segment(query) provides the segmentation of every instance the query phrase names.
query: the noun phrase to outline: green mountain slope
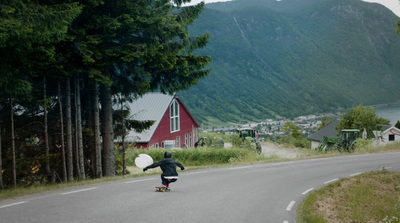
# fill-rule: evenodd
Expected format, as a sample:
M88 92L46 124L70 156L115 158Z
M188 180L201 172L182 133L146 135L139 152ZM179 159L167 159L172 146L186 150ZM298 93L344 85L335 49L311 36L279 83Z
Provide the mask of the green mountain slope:
M192 35L211 33L208 47L197 52L201 54L211 55L214 61L209 65L214 71L197 85L179 94L198 122L217 120L221 122L238 122L242 120L256 121L277 116L293 117L300 115L332 111L362 104L367 105L394 102L400 99L400 61L400 36L395 34L394 30L397 17L382 5L366 3L359 0L291 0L278 1L266 0L237 0L233 2L226 2L207 5L201 16L191 28Z

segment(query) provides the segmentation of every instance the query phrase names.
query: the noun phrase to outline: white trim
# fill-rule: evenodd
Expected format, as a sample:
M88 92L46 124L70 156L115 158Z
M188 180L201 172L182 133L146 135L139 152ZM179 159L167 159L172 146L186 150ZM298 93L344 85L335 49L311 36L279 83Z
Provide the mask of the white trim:
M172 133L180 131L180 105L176 99L174 99L169 107L170 115L170 132Z

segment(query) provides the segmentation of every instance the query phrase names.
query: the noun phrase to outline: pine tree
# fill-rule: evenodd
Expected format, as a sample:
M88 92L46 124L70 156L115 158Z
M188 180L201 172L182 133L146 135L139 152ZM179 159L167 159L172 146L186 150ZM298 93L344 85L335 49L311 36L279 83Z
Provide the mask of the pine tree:
M99 82L102 112L103 146L104 155L103 159L104 175L109 176L115 175L115 160L114 156L111 99L113 94L121 93L126 96L135 95L141 95L154 90L172 93L189 87L197 83L198 79L206 76L211 71L203 69L212 58L205 56L197 56L192 54L194 50L205 46L209 36L208 34L196 37L189 37L188 28L199 15L204 6L203 2L195 6L182 8L178 6L186 1L175 1L176 7L168 0L128 0L124 1L106 0L103 1L89 1L85 3L84 11L78 19L74 21L73 28L70 33L74 36L72 42L65 45L79 47L74 51L70 49L70 53L79 52L71 57L75 64L81 66L81 73Z

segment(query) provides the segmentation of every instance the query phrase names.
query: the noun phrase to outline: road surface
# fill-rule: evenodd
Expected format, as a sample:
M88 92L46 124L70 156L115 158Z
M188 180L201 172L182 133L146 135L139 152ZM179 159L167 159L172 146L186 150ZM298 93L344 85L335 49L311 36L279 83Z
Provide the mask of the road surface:
M175 183L171 184L172 192L155 192L155 187L161 184L159 176L148 176L75 187L0 201L0 222L9 223L40 222L44 223L63 222L123 223L142 222L166 223L171 222L189 223L194 222L254 222L291 223L295 222L295 212L298 205L306 195L314 190L339 179L353 176L365 172L379 170L383 168L394 171L400 171L400 152L390 152L377 154L353 155L338 157L314 159L277 163L209 169L186 172L180 172L180 179Z

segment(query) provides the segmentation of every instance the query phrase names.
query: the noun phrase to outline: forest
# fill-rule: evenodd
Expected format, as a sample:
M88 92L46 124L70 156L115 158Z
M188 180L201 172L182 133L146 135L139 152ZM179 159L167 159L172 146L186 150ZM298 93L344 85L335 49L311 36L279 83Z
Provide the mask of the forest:
M125 173L125 165L116 162L116 153L125 153L123 142L121 148L116 148L114 138L124 136L129 129L144 130L152 124L151 120L142 122L129 119L129 112L123 104L148 92L157 91L170 94L190 87L209 74L210 70L205 68L211 60L211 56L197 55L193 52L206 46L209 38L209 34L189 35L188 28L200 14L204 7L204 2L188 7L180 7L189 0L39 0L5 0L0 2L0 175L0 188L21 186L42 183L67 182L86 179L107 177Z

